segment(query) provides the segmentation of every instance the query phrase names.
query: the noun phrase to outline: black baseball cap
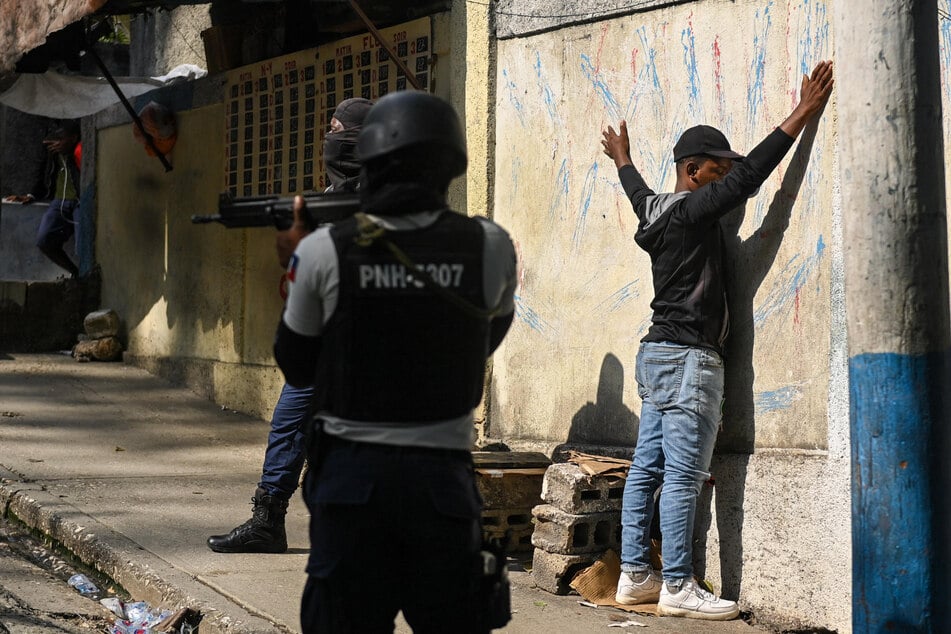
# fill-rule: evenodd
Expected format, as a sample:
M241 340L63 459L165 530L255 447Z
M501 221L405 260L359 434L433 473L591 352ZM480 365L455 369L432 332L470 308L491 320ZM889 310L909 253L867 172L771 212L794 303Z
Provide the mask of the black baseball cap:
M725 135L715 128L707 125L697 125L686 130L674 146L673 153L675 162L687 157L701 155L723 158L729 158L740 162L746 157L733 151Z

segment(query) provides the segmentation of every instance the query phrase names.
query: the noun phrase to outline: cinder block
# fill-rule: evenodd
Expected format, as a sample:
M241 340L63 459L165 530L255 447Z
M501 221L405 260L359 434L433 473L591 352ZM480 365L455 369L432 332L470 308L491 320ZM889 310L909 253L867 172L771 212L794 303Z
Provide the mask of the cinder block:
M511 531L508 551L513 552L526 552L532 548L531 537L534 530L534 524L532 520L531 510L527 508L520 508L516 509L483 509L482 516L483 530L489 537L502 539L507 531Z
M491 509L504 509L523 508L528 511L541 502L541 493L543 477L550 460L543 454L536 452L473 452L477 485L484 501L484 507Z
M574 555L586 553L600 553L609 549L620 550L620 511L599 513L579 514L568 514L551 505L539 505L532 510L535 521L535 529L532 536L533 545L548 552L566 555Z
M509 529L509 539L507 549L507 553L517 553L528 552L533 549L532 540L532 535L535 527L531 525L526 527ZM484 526L484 533L490 538L503 540L507 531L506 529L500 529L496 527L488 526Z
M533 559L532 577L538 587L554 594L564 595L569 594L572 590L569 585L575 575L593 564L598 558L600 554L568 555L550 553L541 549L535 549Z
M610 511L617 511L621 510L625 481L613 478L590 476L582 471L578 465L571 463L557 463L547 468L543 482L541 497L547 503L566 513L575 514L596 513Z

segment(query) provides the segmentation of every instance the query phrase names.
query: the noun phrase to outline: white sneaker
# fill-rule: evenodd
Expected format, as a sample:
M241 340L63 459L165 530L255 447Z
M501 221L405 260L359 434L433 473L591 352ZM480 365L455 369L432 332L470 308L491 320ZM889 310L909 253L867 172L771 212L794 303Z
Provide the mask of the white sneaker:
M618 583L616 595L616 602L625 605L633 605L647 603L654 603L658 601L663 584L663 580L660 574L651 570L643 573L630 573L622 571ZM635 577L641 581L635 581Z
M683 581L681 588L676 592L672 592L665 582L660 592L657 613L662 616L673 616L697 619L712 620L730 620L737 617L739 613L739 608L735 602L723 599L705 590L692 580L688 579Z

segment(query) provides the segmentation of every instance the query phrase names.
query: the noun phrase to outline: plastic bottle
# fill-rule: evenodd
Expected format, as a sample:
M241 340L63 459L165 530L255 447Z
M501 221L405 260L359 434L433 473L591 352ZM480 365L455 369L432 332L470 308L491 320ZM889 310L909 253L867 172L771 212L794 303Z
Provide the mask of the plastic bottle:
M75 574L68 579L68 584L76 589L81 594L85 596L92 596L100 593L98 588L85 574Z

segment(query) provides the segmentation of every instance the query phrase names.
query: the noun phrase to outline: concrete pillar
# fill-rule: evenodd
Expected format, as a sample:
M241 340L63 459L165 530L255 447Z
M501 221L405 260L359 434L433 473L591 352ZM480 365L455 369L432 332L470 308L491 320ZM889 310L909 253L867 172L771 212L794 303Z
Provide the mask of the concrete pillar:
M951 487L948 396L949 316L947 245L936 0L845 0L834 3L836 84L845 257L845 279L849 347L853 536L853 632L951 632L949 582L949 491Z

